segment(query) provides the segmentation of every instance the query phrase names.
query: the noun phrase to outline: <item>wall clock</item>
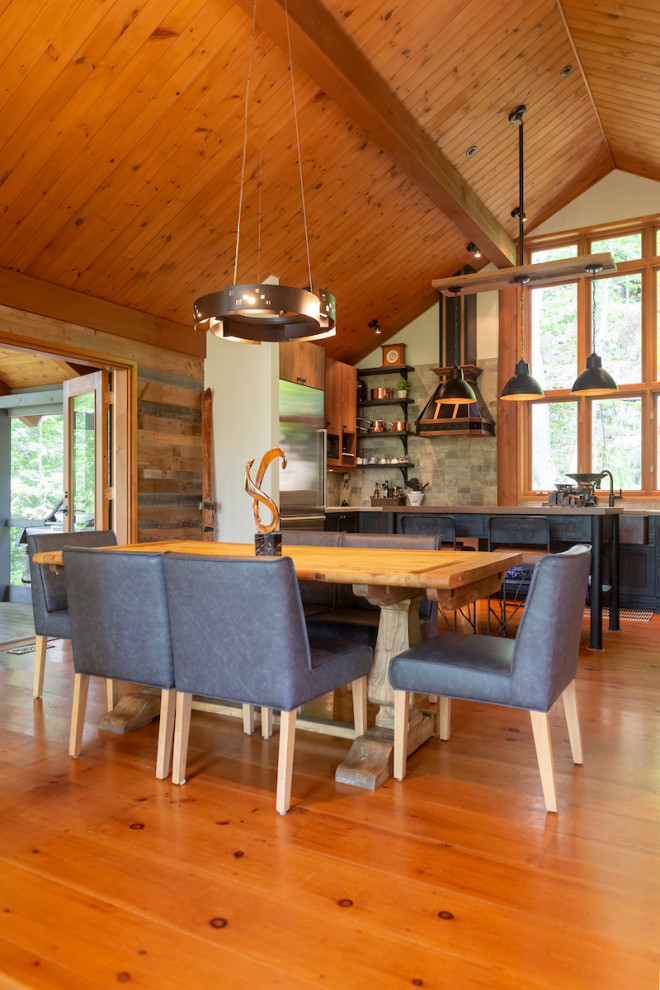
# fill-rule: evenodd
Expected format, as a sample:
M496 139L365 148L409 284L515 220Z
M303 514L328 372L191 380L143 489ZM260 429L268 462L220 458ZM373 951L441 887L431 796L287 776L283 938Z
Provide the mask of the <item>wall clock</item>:
M383 366L396 366L405 364L405 344L390 344L386 345L382 345L383 356L382 360Z

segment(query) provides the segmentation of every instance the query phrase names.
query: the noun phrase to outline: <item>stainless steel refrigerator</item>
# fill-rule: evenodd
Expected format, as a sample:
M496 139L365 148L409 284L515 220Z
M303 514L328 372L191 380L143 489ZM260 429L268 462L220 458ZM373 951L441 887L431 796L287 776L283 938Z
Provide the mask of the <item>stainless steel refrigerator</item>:
M284 470L280 465L280 524L282 529L323 529L325 518L326 486L326 449L327 435L324 426L324 394L322 390L291 382L279 380L279 444L286 453L287 465Z

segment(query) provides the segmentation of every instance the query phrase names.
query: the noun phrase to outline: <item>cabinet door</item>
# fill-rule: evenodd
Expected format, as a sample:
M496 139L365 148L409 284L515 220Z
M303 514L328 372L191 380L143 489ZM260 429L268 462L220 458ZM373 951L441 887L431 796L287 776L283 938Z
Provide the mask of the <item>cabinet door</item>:
M356 431L357 407L357 369L351 365L341 364L341 413L342 431L354 434Z
M342 381L341 372L343 367L341 363L332 359L328 359L326 366L325 411L325 425L329 432L341 436L342 428L342 413L341 409L342 397Z
M325 349L319 345L306 341L291 341L279 344L280 379L295 382L319 389L325 389Z

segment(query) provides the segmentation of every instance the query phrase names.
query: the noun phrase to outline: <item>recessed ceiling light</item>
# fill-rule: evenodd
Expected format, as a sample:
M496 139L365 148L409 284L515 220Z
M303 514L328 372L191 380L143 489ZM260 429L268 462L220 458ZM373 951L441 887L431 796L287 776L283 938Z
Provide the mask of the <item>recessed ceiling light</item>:
M479 148L475 145L473 145L468 148L466 152L466 157L470 157L474 156L477 152Z
M573 69L573 65L566 65L560 72L560 78L564 79L572 73Z

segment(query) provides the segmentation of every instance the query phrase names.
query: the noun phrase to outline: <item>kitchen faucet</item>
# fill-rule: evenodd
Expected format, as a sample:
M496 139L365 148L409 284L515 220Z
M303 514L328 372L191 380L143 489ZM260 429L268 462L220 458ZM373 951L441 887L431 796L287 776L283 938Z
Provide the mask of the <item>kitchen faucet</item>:
M612 473L608 470L603 470L600 477L609 476L610 482L610 487L609 498L608 503L609 507L614 507L615 499L622 499L622 489L619 489L619 493L617 494L614 493L613 482L613 478Z

